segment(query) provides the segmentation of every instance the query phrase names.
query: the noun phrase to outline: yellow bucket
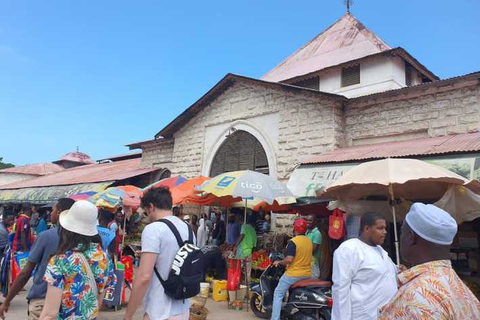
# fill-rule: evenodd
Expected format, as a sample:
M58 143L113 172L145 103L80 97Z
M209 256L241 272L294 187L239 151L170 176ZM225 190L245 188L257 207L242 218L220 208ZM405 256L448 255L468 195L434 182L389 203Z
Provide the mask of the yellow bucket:
M212 296L213 300L218 302L223 301L227 301L228 299L227 283L227 281L225 280L214 280L213 283L213 292Z

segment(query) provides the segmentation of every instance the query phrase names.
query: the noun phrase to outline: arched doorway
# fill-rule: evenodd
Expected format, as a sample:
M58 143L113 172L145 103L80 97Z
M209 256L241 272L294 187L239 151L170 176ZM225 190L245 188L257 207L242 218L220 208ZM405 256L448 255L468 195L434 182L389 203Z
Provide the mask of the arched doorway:
M250 170L260 172L268 175L269 173L268 159L265 151L258 139L247 131L237 130L228 135L228 136L218 149L213 159L210 171L210 176L213 177L221 173L240 170Z

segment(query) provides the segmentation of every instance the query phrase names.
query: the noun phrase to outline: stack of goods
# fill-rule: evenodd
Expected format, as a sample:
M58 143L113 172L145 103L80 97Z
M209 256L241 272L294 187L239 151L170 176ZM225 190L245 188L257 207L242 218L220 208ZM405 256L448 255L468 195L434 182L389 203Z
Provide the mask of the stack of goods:
M265 250L259 250L261 251L254 252L252 255L252 267L258 269L266 269L271 263L271 262Z
M221 245L220 246L220 247L222 254L223 259L230 259L234 257L235 256L234 253L235 245L232 245L225 243Z

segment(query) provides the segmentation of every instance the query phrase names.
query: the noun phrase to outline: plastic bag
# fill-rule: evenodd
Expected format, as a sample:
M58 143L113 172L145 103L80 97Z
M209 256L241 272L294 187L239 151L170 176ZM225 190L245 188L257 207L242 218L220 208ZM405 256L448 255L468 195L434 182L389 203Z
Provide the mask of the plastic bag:
M343 217L343 213L340 209L335 209L332 214L329 218L329 228L328 233L330 238L335 240L339 240L343 238L345 235L346 230L345 229L345 222Z
M227 278L227 290L232 291L239 289L241 280L241 266L242 260L238 259L229 259L229 264Z

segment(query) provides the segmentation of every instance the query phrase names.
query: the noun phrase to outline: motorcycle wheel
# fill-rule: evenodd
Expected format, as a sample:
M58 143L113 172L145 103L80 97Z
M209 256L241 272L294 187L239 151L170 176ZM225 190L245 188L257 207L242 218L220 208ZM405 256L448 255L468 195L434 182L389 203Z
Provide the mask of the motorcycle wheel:
M261 301L262 303L261 296L258 294L254 293L251 298L250 301L250 305L251 309L255 315L257 317L263 319L269 319L270 315L268 311L262 306Z

